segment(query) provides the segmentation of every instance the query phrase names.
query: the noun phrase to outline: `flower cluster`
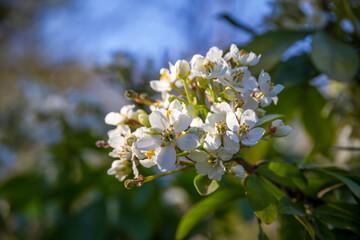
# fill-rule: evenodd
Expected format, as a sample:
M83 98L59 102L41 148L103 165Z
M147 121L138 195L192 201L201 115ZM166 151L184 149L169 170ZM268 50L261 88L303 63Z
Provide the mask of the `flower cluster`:
M267 130L261 127L268 120L275 120L271 115L267 115L263 108L278 101L277 95L284 89L283 85L272 83L269 73L262 71L257 78L251 74L250 68L258 63L261 56L238 49L236 45L232 44L229 52L224 55L222 50L212 47L205 56L195 54L190 61L178 60L175 65L169 63L169 69L164 68L160 70L160 79L150 81L151 88L155 91L161 93L161 98L155 102L129 90L125 95L136 102L149 105L149 114L141 109L135 110L135 105L124 106L119 112L110 112L105 118L105 123L117 126L108 133L109 139L107 143L113 150L109 156L116 158L107 174L115 175L119 180L123 180L133 174L135 180L144 181L144 177L139 174L139 164L146 168L157 167L162 173L172 173L182 169L194 166L199 174L217 181L221 180L224 173L229 172L238 178L245 178L244 168L234 160L241 152L242 148L253 147L266 136L281 137L290 134L291 128L283 124L281 120L272 121Z

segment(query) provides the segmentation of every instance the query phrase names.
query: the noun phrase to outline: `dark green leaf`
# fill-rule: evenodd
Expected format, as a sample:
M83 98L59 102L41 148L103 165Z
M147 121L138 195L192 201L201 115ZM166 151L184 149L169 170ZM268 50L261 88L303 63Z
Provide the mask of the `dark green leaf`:
M334 240L336 239L334 235L324 223L319 220L320 219L315 218L314 220L315 224L316 236L320 238L322 240Z
M314 64L320 71L325 73L336 80L341 81L347 81L352 79L355 75L359 67L359 58L354 49L347 45L337 40L323 32L319 32L313 35L312 45L311 58Z
M278 210L280 214L285 214L299 216L305 216L307 215L303 209L299 206L291 201L288 197L284 197L280 199L278 206Z
M206 216L215 211L220 209L224 207L228 204L235 200L238 200L246 196L245 195L244 190L240 188L241 189L225 189L217 192L195 204L181 219L176 232L176 239L184 239L194 226Z
M338 179L344 183L354 194L355 195L359 198L360 198L360 187L357 183L350 179L346 177L336 173L328 171L322 170L320 171L323 172Z
M263 68L266 72L272 69L276 64L280 62L284 53L292 44L298 40L305 38L309 34L308 32L290 31L270 31L260 36L255 37L246 47L245 51L252 51L255 53L262 55L260 62L256 66L252 67L252 73L256 75L260 73Z
M338 203L331 203L322 205L314 209L313 214L314 216L319 218L323 221L330 224L336 228L347 229L359 235L360 235L360 209L358 205L353 204L349 204L337 202Z
M280 63L276 69L274 73L273 78L274 82L282 84L286 86L295 86L299 85L303 83L309 82L309 80L315 77L318 73L317 69L313 65L308 55L302 55L300 56L296 56L289 59L285 62Z
M220 14L219 17L220 19L224 19L225 20L235 27L236 27L245 31L253 35L256 35L256 32L251 28L242 23L239 22L239 20L235 20L234 18L227 14Z
M313 153L316 153L318 151L324 151L331 147L334 140L334 128L332 120L330 117L325 117L322 115L322 111L326 103L326 101L322 95L313 87L303 89L303 100L301 105L302 107L302 117L305 128L309 134L312 139L314 144L314 148Z
M315 231L313 227L310 223L305 217L301 216L294 216L295 218L296 219L301 223L308 233L311 239L314 240L315 240Z
M266 233L263 231L263 227L262 229L260 222L258 225L259 227L258 240L270 240Z
M193 180L196 189L201 196L206 196L212 193L217 190L219 186L218 182L210 179L206 176L198 175L194 178L194 182Z
M254 174L247 178L246 183L246 195L248 199L250 205L253 210L260 220L267 224L269 224L276 220L278 215L277 206L277 200L270 189L264 184L262 180Z
M269 114L259 119L256 124L255 127L258 126L259 126L266 123L282 117L284 116L280 114Z
M276 182L289 187L299 188L303 188L306 187L307 183L306 179L302 173L301 171L300 171L294 166L284 162L270 162L269 164L265 164L260 166L257 170L260 174Z

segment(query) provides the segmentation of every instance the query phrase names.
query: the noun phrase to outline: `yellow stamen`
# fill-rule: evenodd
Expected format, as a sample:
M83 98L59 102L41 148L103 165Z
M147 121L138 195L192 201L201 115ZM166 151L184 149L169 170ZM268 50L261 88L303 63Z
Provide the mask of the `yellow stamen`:
M147 152L146 150L146 154L149 160L150 159L155 155L155 150L148 150Z
M168 76L166 72L162 74L160 78L160 80L167 79L168 79Z
M241 49L240 54L240 56L247 54L250 54L247 52L243 49Z
M170 119L169 118L172 111L173 110L167 110L166 115L167 118L170 122Z

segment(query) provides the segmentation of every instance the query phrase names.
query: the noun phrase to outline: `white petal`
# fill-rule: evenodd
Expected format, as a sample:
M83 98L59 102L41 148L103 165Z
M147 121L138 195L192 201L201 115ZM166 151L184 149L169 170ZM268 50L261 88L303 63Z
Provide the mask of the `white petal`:
M247 138L251 141L259 141L261 139L265 132L265 129L261 128L256 128L252 129L247 135Z
M221 143L221 137L218 135L209 133L205 139L204 147L207 149L213 150L217 150L220 147Z
M237 132L239 128L239 124L236 116L233 112L228 112L226 116L226 121L228 128L234 132Z
M157 165L150 159L143 159L145 160L141 160L139 161L141 165L147 168L150 168L154 166L155 165Z
M118 125L118 124L123 122L125 119L126 118L119 113L117 112L111 112L107 114L105 118L105 123L109 125Z
M232 153L234 154L238 152L240 147L240 146L239 142L235 142L230 139L226 134L223 138L224 146L224 147Z
M177 138L176 139L176 143L179 148L184 151L192 151L197 148L200 144L199 139L195 134L186 134L181 136Z
M232 111L230 105L226 102L223 102L219 103L213 103L213 105L211 107L211 111L216 112L214 113L223 112L228 112Z
M207 162L207 161L210 156L207 152L198 150L197 150L190 152L190 158L194 161L199 163L200 162Z
M137 149L145 151L152 150L160 146L161 146L162 142L161 137L158 135L149 135L140 139L136 142L135 146Z
M170 115L170 122L172 123L175 133L181 133L181 132L186 130L190 125L192 121L193 117L191 114L185 114L181 113L177 110L173 110Z
M247 109L241 116L241 120L240 124L242 125L244 123L250 127L251 128L255 125L257 121L257 117L255 112L253 110L249 109Z
M217 181L220 181L222 177L222 176L225 172L225 168L222 162L223 161L219 161L218 165L217 163L213 168L212 167L208 173L209 180L210 179Z
M170 123L166 117L159 111L153 111L149 116L149 121L152 127L159 131L160 132L165 129L169 128L170 127Z
M135 162L136 161L132 161L132 167L133 173L136 179L139 175L139 169L138 171L137 166Z
M175 167L176 159L176 154L174 146L171 144L169 144L164 147L161 150L157 158L157 164L160 170L160 171L164 172L174 170L176 166Z
M194 117L190 125L192 127L199 127L199 128L204 124L201 118L199 117Z
M238 143L239 143L239 136L235 133L231 131L226 131L226 134L233 142Z
M218 157L222 160L226 161L231 159L233 155L233 153L232 153L227 149L223 147L221 147L220 149L219 147L218 153Z
M169 91L171 90L170 83L168 81L152 80L151 82L150 80L150 85L153 90L158 92L162 92Z
M169 106L169 110L173 110L175 109L181 112L183 111L183 109L182 105L179 100L175 99L174 102L173 100Z
M246 146L252 146L257 144L259 142L257 141L252 141L246 138L245 138L241 140L241 143Z

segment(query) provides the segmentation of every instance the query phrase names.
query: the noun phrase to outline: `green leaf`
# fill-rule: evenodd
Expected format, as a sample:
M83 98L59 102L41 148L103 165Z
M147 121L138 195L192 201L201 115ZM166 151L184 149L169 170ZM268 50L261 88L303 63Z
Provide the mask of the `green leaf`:
M270 31L260 36L255 37L245 48L246 51L252 51L257 54L261 54L262 56L260 62L255 66L251 68L251 72L256 75L260 73L263 68L266 72L272 69L276 64L280 62L285 51L292 45L297 41L304 38L309 34L308 32L292 31L287 31L279 30L277 31Z
M193 180L196 189L201 196L206 196L212 193L217 190L219 186L218 182L210 179L206 176L203 176L198 174L194 179L194 182Z
M307 82L318 75L318 70L314 67L312 62L308 55L302 55L300 56L296 56L289 59L285 62L280 63L274 72L273 78L274 82L282 84L287 87L290 86L297 86Z
M326 223L330 224L336 228L347 229L359 235L360 235L360 210L359 206L355 204L350 204L337 202L335 203L331 203L322 205L314 209L313 214L316 218L317 217Z
M284 197L280 199L278 206L278 210L280 214L285 214L299 216L305 216L307 215L303 209L296 204L291 201L288 197Z
M319 32L314 34L312 42L312 50L310 55L312 60L314 64L318 69L320 71L325 73L336 80L341 81L347 81L352 79L355 75L359 67L359 58L355 50L351 47L335 39L327 34L323 32Z
M317 236L322 240L334 240L336 239L334 235L325 224L318 219L316 218L314 218L315 226L316 236Z
M260 178L264 185L266 185L266 186L274 195L278 201L282 198L287 196L286 195L286 194L275 185L271 182L265 178L261 176L260 177Z
M320 171L336 178L343 182L354 194L356 196L359 198L360 198L360 187L357 183L350 179L346 177L336 173L324 170L320 170Z
M270 162L269 164L265 164L260 166L257 170L260 174L276 182L289 187L300 188L305 188L307 184L306 178L304 176L300 170L299 170L294 166L290 164L283 162Z
M313 227L309 221L303 216L294 216L298 221L299 222L300 222L309 234L312 240L315 240L315 231Z
M317 89L313 87L309 87L302 90L303 92L301 108L302 106L302 118L305 128L312 139L314 144L313 154L318 151L326 151L330 147L331 147L335 137L334 132L334 128L332 120L330 117L325 117L322 115L322 111L326 103L326 101L323 96L319 93Z
M260 220L267 224L271 224L274 220L275 221L278 215L277 204L277 200L270 189L264 184L262 180L254 174L247 178L246 183L246 195L248 199L250 205L253 210Z
M260 222L258 225L259 227L258 240L270 240L268 236L263 230L263 227L262 229Z
M284 116L280 114L269 114L259 119L254 127L256 127L266 123L282 117Z
M181 239L185 238L194 226L206 216L213 212L222 208L226 206L233 201L238 200L246 196L245 195L243 188L237 189L230 188L232 189L227 189L221 190L202 200L195 204L181 219L176 232L176 239Z

